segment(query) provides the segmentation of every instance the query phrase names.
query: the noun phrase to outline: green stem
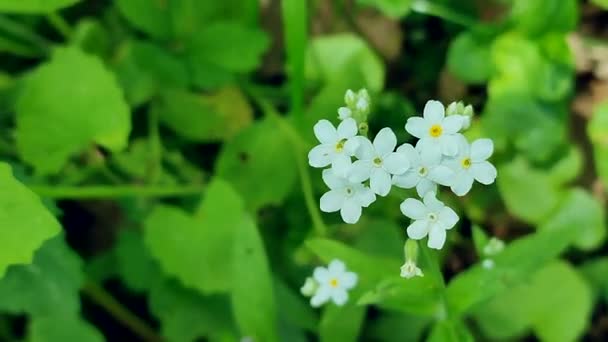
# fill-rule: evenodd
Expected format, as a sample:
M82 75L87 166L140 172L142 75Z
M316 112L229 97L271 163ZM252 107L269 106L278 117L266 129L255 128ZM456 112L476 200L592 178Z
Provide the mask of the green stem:
M141 319L131 312L115 299L102 287L90 281L87 281L82 289L82 292L98 305L107 311L116 319L122 323L133 332L142 338L142 340L152 342L163 341L163 338L160 336Z
M412 11L427 15L436 16L448 21L467 27L471 28L479 26L479 22L475 19L457 12L441 4L435 3L430 0L414 0L411 6Z
M148 111L149 117L148 125L149 145L148 176L148 183L153 184L157 184L161 176L162 162L162 144L159 129L159 112L153 107Z
M435 278L435 282L439 285L440 294L440 298L442 303L442 312L439 318L442 319L449 319L449 309L447 304L446 293L446 283L441 270L441 266L438 259L436 254L428 247L422 243L419 242L418 246L422 253L422 255L431 271L433 278Z
M50 43L44 38L40 36L25 25L4 15L0 15L0 30L13 36L23 41L31 44L37 48L40 53L47 54L50 48Z
M144 186L130 185L106 186L102 185L98 186L79 186L81 187L33 185L28 187L40 196L43 197L58 199L96 199L126 197L173 197L195 195L201 194L206 187L202 185L174 186Z
M73 31L69 24L62 16L55 12L54 12L47 15L46 17L49 23L54 27L56 31L62 35L64 39L69 40L71 38Z

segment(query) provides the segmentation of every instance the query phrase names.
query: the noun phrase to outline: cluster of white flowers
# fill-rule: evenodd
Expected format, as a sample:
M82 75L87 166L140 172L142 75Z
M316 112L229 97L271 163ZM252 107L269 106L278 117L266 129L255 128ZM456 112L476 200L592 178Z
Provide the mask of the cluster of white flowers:
M465 107L460 103L450 104L447 117L442 102L431 100L426 103L422 117L410 117L405 125L405 131L419 139L415 145L405 143L398 147L397 137L391 128L382 128L372 141L365 136L359 134L362 126L366 127L370 103L369 95L364 90L357 93L349 90L345 96L346 107L338 109L338 117L341 121L337 128L328 120L321 120L314 127L314 133L320 143L311 150L308 156L310 166L328 169L323 170L323 179L330 190L320 198L320 209L325 212L339 212L344 222L352 224L359 220L363 207L367 207L375 201L377 196L387 196L393 186L407 189L414 188L422 201L408 198L399 206L403 214L413 220L407 229L408 237L418 240L429 236L428 246L440 250L445 243L447 230L455 226L459 219L458 215L437 198L437 184L449 187L457 196L467 195L475 181L486 185L493 183L497 175L496 169L487 159L493 154L493 142L489 139L477 139L470 144L461 132L470 125L472 110L470 106Z
M323 267L315 267L312 277L307 278L305 283L301 290L303 295L311 297L310 304L314 307L318 307L331 300L335 305L342 306L348 301L348 290L352 289L357 283L358 279L357 274L347 271L345 264L341 260L334 259L329 264L327 268Z

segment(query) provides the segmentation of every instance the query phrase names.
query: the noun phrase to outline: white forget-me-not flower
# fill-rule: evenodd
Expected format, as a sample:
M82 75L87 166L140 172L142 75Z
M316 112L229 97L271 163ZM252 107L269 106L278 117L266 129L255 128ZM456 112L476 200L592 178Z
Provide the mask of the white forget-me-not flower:
M310 302L313 307L318 307L330 300L340 307L348 301L348 290L352 289L356 284L358 279L357 275L353 272L348 272L344 263L340 260L334 259L329 264L327 268L323 267L316 267L313 274L314 279L318 284L316 292L312 297Z
M334 212L339 211L344 222L351 224L356 223L360 218L362 211L362 207L367 207L377 199L374 192L368 187L358 182L353 182L341 175L336 174L334 170L330 169L325 169L322 174L322 178L330 190L323 195L320 200L320 207L323 212Z
M461 134L457 133L461 130L463 123L463 119L461 115L455 115L445 116L445 110L443 104L438 101L431 100L426 103L423 113L423 117L410 117L405 126L406 131L412 135L420 139L417 144L423 149L432 149L438 151L447 156L453 156L458 153L457 146L457 137Z
M432 191L437 192L437 184L445 186L450 186L454 175L454 171L448 167L441 164L442 156L440 152L430 149L423 151L420 147L416 148L409 144L402 144L396 152L405 154L410 163L410 168L404 173L400 175L394 175L392 180L393 184L399 187L408 189L415 187L419 196L422 198L427 192Z
M327 120L320 120L314 127L314 133L320 143L311 150L308 155L309 163L312 167L322 168L331 165L337 173L342 173L346 170L339 169L339 165L347 165L346 160L350 161L351 157L357 148L358 140L353 139L357 134L358 130L356 121L351 118L347 118L340 123L337 129Z
M475 179L486 186L494 182L497 175L497 170L487 159L493 154L493 142L489 139L477 139L470 146L464 136L460 136L458 142L458 153L454 158L450 158L444 163L456 171L451 185L451 189L457 196L463 196L469 192Z

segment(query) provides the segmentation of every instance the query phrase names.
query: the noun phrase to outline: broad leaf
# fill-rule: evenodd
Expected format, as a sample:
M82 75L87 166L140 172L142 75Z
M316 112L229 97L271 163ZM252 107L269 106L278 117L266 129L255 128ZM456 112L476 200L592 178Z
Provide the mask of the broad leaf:
M0 0L0 12L20 13L35 14L48 14L63 8L72 6L81 0Z

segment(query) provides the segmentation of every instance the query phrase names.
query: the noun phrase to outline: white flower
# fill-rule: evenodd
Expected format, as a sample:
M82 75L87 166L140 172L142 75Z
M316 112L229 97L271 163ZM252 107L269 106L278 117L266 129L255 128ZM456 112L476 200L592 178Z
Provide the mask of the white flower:
M372 144L367 138L362 137L358 137L359 145L355 152L355 156L359 159L353 163L350 175L350 180L354 182L361 182L370 179L370 188L377 194L381 196L385 196L389 193L391 186L391 175L402 174L409 168L410 163L405 154L401 153L393 152L397 143L397 139L391 128L383 128L376 136Z
M488 270L494 268L495 264L495 262L491 259L484 259L481 264L483 268Z
M400 269L401 270L400 275L402 277L408 279L412 278L416 276L423 277L424 275L420 268L417 267L416 263L411 260L407 260L404 264Z
M418 241L428 235L429 237L427 244L429 248L441 249L445 243L446 237L446 230L453 228L459 219L458 215L450 208L446 206L441 201L437 200L434 192L429 192L424 197L422 202L418 200L410 198L401 203L400 208L404 215L414 220L407 228L407 233L410 238Z
M499 254L503 250L505 245L503 241L495 237L492 237L483 248L483 254L487 256L493 256Z
M314 127L314 134L321 143L313 148L308 154L309 164L314 167L320 168L325 167L331 164L332 168L336 168L336 172L341 173L345 170L338 169L336 165L346 165L345 161L351 157L357 147L357 140L352 138L357 135L358 128L355 120L351 118L347 118L339 124L337 129L327 120L320 120Z
M458 132L462 127L463 123L463 119L461 115L452 115L445 117L445 110L443 104L438 101L431 100L426 103L423 114L423 118L419 117L410 117L405 126L406 131L412 135L420 139L417 144L424 149L432 149L440 151L443 155L452 156L458 154L457 145L457 140Z
M454 171L448 167L440 164L442 160L442 155L439 151L429 150L421 151L421 148L415 148L409 144L402 144L396 152L405 154L410 163L410 168L403 174L393 176L392 183L399 187L408 189L415 187L419 196L422 198L428 191L437 192L437 184L449 186L454 175Z
M459 196L463 196L469 192L475 179L486 186L494 182L497 175L497 169L490 163L486 160L493 154L493 142L489 139L479 139L474 141L470 146L463 135L458 140L458 147L459 153L453 158L448 159L445 164L452 168L455 172L451 188L454 193Z
M336 305L341 306L347 302L348 298L347 290L351 289L356 285L358 278L356 274L352 272L348 272L343 262L335 259L330 262L327 268L321 267L315 268L313 275L319 286L314 296L312 297L310 302L313 307L319 307L331 299Z
M344 222L352 224L357 222L361 215L362 207L367 207L376 200L375 194L367 187L360 183L352 182L345 178L338 175L331 169L325 169L322 174L323 180L331 190L327 192L320 198L320 207L323 212L334 212L339 211Z

